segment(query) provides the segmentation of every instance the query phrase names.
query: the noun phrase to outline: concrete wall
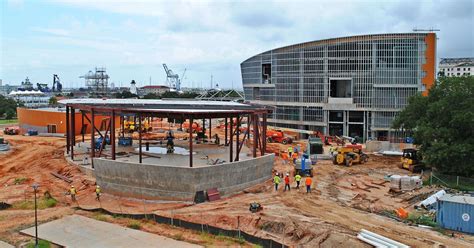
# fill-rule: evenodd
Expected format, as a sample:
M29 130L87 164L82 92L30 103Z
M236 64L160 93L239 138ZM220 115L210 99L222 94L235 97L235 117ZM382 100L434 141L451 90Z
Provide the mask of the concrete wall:
M205 190L212 188L216 188L220 191L221 195L226 195L240 191L246 188L265 181L271 178L274 158L274 154L269 154L258 158L242 161L212 166L190 168L186 167L163 166L114 161L101 158L94 158L95 174L98 183L104 191L117 195L155 199L180 200L193 200L196 191Z
M398 151L402 153L403 149L410 148L414 148L413 144L405 143L391 143L388 141L367 141L366 144L366 151L369 152L373 152L394 151Z

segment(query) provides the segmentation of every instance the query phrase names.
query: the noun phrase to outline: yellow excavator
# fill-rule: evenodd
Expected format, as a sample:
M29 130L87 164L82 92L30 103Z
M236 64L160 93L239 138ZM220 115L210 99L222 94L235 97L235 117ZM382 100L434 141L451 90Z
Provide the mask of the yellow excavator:
M406 148L408 149L403 149L403 153L401 159L401 163L398 167L404 169L411 171L409 172L417 173L421 172L421 171L424 167L424 166L421 161L422 161L420 154L418 150L413 148Z

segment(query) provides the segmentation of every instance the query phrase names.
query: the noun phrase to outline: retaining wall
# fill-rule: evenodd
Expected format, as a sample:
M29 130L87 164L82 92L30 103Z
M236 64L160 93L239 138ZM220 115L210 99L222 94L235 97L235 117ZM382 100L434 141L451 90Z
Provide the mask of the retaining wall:
M274 154L270 154L263 156L248 160L209 166L201 167L182 167L121 162L100 158L94 158L95 174L98 183L105 192L109 192L117 195L155 199L182 200L193 200L194 196L197 191L206 190L210 188L216 188L220 191L221 195L226 195L237 192L254 185L265 181L271 178L274 158Z
M388 141L367 141L366 144L366 151L369 152L375 152L392 151L396 151L401 152L404 150L402 149L410 148L414 148L413 144L405 143L391 143Z

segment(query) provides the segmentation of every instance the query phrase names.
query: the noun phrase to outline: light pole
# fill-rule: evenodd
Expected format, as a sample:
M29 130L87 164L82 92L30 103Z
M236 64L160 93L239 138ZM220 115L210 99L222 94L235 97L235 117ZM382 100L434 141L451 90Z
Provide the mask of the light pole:
M38 231L37 214L37 201L36 197L37 189L39 188L39 184L35 183L32 186L34 190L34 197L35 215L35 248L37 248L39 247L38 240Z

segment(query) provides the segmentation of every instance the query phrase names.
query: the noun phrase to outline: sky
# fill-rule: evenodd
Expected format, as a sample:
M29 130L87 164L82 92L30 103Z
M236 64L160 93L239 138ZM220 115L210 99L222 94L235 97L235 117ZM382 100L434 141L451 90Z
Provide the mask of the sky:
M242 88L240 63L252 56L278 47L315 40L366 34L412 32L412 28L427 29L439 29L437 53L438 57L474 57L474 0L410 0L396 1L386 0L344 1L340 0L232 1L127 0L104 1L94 0L1 0L0 33L0 77L4 84L17 85L27 77L34 83L52 83L53 74L58 74L64 87L84 87L84 80L80 76L97 67L106 67L111 82L116 86L128 86L132 78L141 86L153 84L166 84L166 75L162 65L166 63L170 69L181 76L186 68L182 87L210 87L211 80L222 88Z

